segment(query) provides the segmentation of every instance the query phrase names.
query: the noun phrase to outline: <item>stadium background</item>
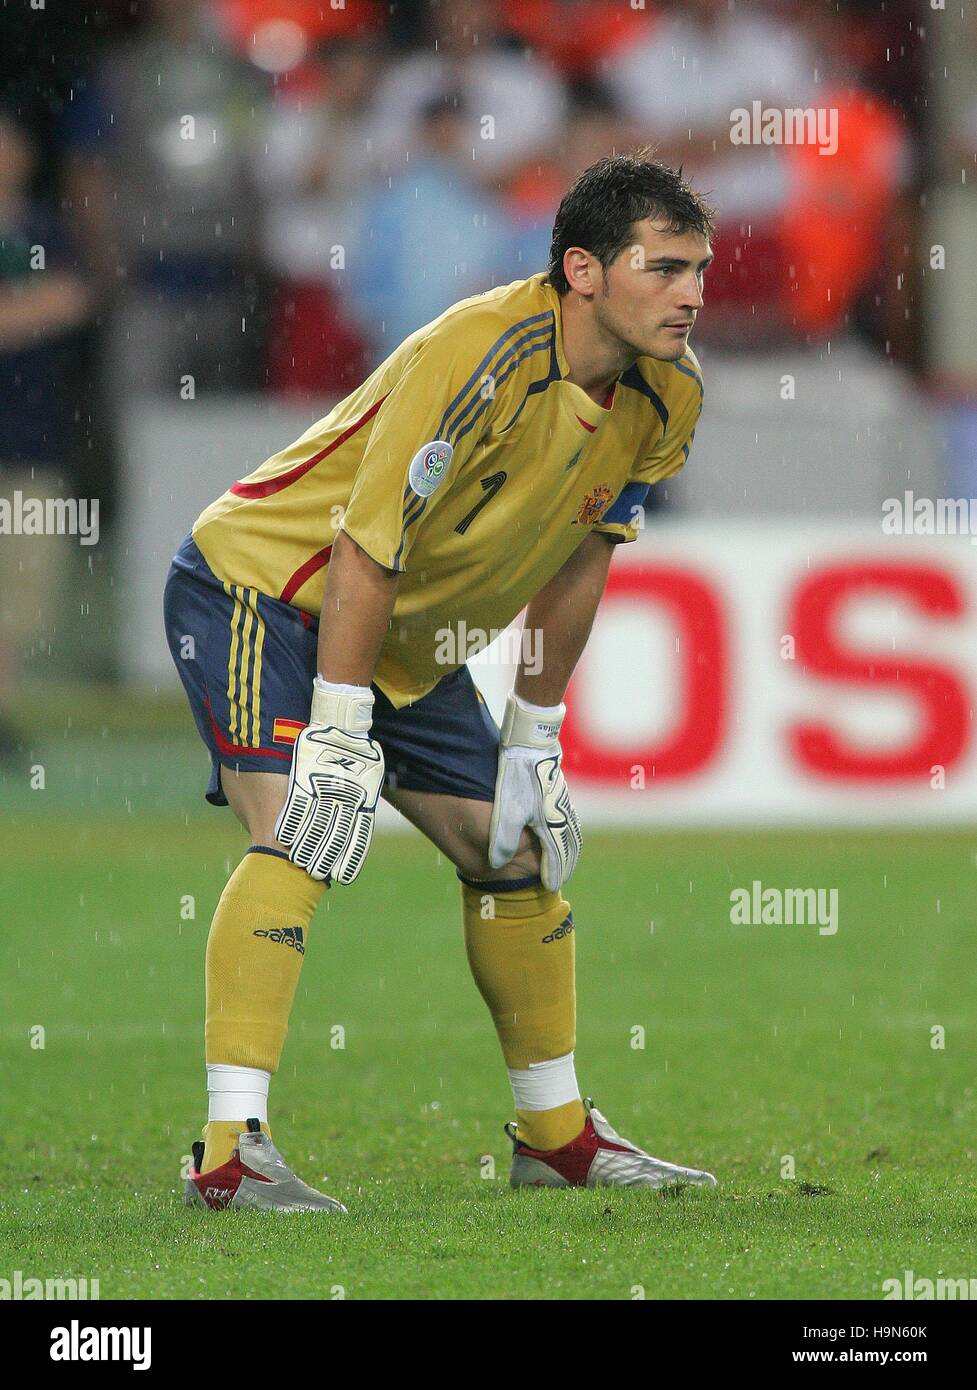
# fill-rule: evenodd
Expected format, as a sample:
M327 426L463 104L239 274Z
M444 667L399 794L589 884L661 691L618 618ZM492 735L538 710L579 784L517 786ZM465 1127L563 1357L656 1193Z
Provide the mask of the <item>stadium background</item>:
M691 1159L708 1149L745 1195L740 1212L697 1216L694 1237L655 1215L655 1260L680 1251L686 1296L778 1296L787 1229L797 1296L873 1295L886 1271L966 1260L955 1176L973 1148L972 1021L965 988L974 865L977 560L968 535L890 534L886 500L968 498L975 492L977 36L975 18L902 0L747 4L548 0L338 5L292 0L119 0L64 10L24 2L0 13L0 275L5 296L23 287L23 245L44 244L53 286L35 321L0 322L4 433L0 488L100 499L100 539L0 537L0 792L4 822L5 1075L25 1105L6 1260L84 1271L105 1231L72 1232L64 1192L107 1192L130 1223L100 1266L121 1291L168 1295L185 1287L180 1255L149 1272L162 1227L143 1230L119 1169L119 1150L145 1190L169 1181L167 1145L184 1153L197 1117L202 935L242 832L202 802L206 765L163 644L158 599L168 560L200 507L319 417L401 338L458 298L544 268L554 208L572 176L603 153L650 141L717 204L719 232L694 346L705 371L706 407L687 472L654 493L641 540L619 552L591 644L571 688L566 760L591 844L573 888L589 991L581 1037L627 1131ZM490 1037L464 973L453 878L412 832L379 840L356 892L328 905L331 943L305 973L284 1088L294 1130L331 1173L424 1184L430 1160L456 1196L495 1152L506 1104ZM840 930L731 926L728 892L753 882L839 890ZM839 149L731 144L730 111L751 105L837 109ZM475 1279L460 1247L445 1264L356 1265L354 1292L500 1294L488 1264ZM576 1281L547 1256L507 1290L622 1297L636 1284L660 1295L642 1241ZM830 1216L793 1209L772 1232L762 1202L795 1150L812 1192L842 1192ZM513 670L488 650L480 679L497 713ZM859 1225L858 1198L882 1180L890 1199L875 1228ZM730 1272L723 1233L758 1253ZM306 1271L277 1290L329 1297ZM473 1219L489 1242L495 1219L483 1189ZM226 1271L194 1293L246 1290ZM357 1148L338 1156L334 1135L355 1131ZM329 1051L339 1021L357 1045ZM824 1260L841 1242L866 1255Z

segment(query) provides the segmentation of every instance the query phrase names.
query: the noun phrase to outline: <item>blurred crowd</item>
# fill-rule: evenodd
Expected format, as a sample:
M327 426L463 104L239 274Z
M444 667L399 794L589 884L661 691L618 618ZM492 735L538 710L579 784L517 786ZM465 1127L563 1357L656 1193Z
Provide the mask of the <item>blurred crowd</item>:
M45 9L18 18L31 52L7 76L0 122L0 231L5 239L4 281L18 275L17 241L45 245L58 274L34 307L43 342L34 393L21 391L23 441L32 445L34 402L45 397L46 428L60 428L55 401L43 396L62 337L91 315L104 327L96 350L114 391L172 393L188 375L198 390L221 387L325 396L350 386L405 336L458 298L545 268L554 209L573 175L602 154L651 142L665 160L682 165L718 208L720 233L702 333L740 348L814 339L854 329L907 358L889 274L913 201L918 123L911 59L892 61L906 5L827 4L824 0L729 5L726 0L436 0L393 7L365 0L145 0L88 7L67 22ZM729 113L758 101L765 107L831 106L841 111L838 154L824 159L813 146L734 146ZM0 353L27 346L0 317Z
M697 342L748 352L856 334L896 360L918 366L920 334L907 313L926 139L915 0L397 0L104 0L89 6L24 3L0 10L0 472L6 493L22 484L33 494L101 497L103 526L111 526L118 422L134 397L264 391L321 405L355 384L407 334L460 298L545 268L555 207L575 174L604 154L647 144L686 173L717 208L719 230ZM829 159L812 146L736 145L730 139L731 111L764 107L829 107L839 111L839 144ZM4 691L3 652L16 646L14 609L29 626L42 609L51 566L3 546L21 601L0 611L0 702Z

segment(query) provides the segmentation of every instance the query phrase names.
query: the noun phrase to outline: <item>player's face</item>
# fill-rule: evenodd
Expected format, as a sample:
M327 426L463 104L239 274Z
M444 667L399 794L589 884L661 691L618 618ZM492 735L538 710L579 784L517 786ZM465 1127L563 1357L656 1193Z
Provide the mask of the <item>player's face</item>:
M703 275L713 258L708 240L696 232L668 233L646 220L636 224L634 242L619 254L604 273L603 294L595 297L595 309L603 328L621 340L632 352L666 361L677 360L687 351L689 334L703 303Z

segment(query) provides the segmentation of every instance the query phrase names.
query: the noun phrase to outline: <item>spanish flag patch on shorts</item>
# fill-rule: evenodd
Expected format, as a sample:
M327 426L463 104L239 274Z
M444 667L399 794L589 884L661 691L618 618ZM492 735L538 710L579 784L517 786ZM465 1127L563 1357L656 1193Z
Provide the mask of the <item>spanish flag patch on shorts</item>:
M273 728L273 742L293 745L296 741L299 734L306 725L303 721L280 718L275 718Z

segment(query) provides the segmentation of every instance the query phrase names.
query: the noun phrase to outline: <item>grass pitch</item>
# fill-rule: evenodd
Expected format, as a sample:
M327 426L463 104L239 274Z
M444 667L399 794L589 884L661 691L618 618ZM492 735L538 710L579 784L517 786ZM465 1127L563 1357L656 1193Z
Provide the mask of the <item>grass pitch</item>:
M714 1170L719 1190L678 1193L511 1191L507 1183L511 1101L493 1030L464 963L458 887L452 870L420 836L378 838L358 884L328 892L314 920L284 1063L271 1091L274 1135L295 1169L348 1204L348 1218L278 1218L183 1209L179 1167L205 1115L202 1056L203 952L211 911L245 841L229 814L197 809L202 760L194 746L163 736L149 763L77 742L51 795L8 788L11 812L3 834L0 1054L5 1117L0 1162L0 1276L98 1278L101 1298L881 1298L885 1278L973 1275L975 1109L973 975L975 836L968 833L590 835L569 895L577 924L579 1079L618 1130L662 1157ZM766 885L838 888L838 934L820 937L816 926L731 926L729 892L758 878Z

